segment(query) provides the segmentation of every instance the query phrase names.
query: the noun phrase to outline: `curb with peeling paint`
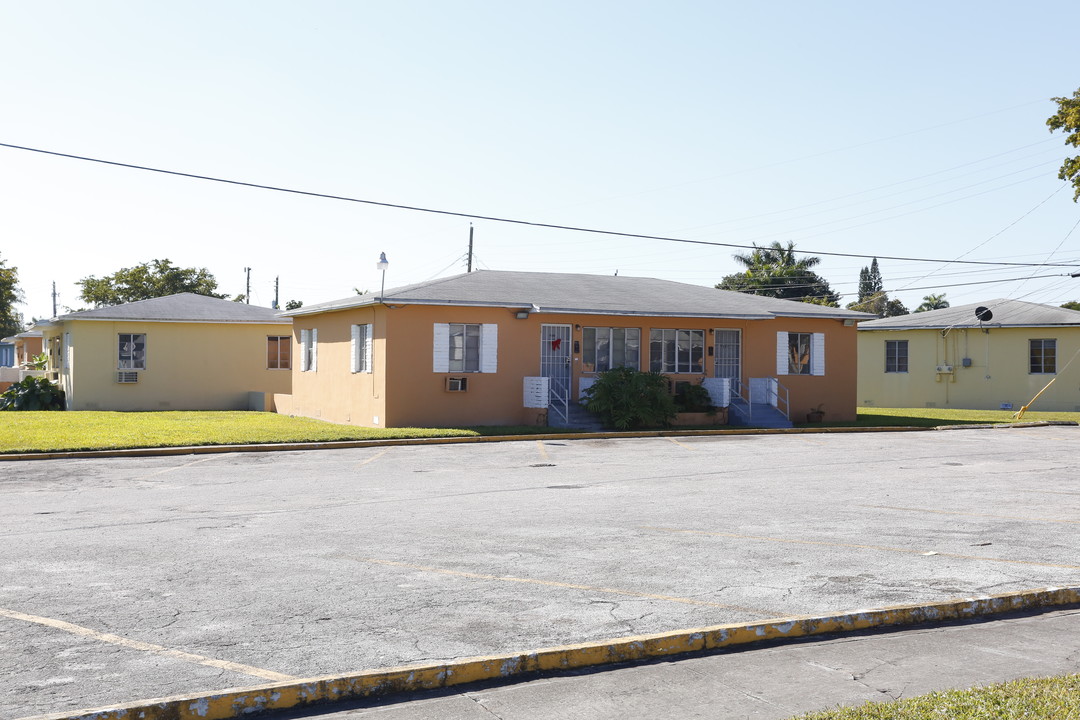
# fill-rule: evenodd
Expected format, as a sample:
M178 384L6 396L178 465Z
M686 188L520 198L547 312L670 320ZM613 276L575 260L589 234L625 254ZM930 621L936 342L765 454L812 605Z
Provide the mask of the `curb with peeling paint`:
M530 675L696 653L764 641L780 641L811 636L984 617L1020 611L1080 605L1080 587L1054 587L922 605L902 605L816 617L796 616L743 624L729 624L541 649L522 653L469 658L449 663L370 670L348 675L318 677L253 687L229 689L210 694L167 697L108 707L32 717L21 720L224 720L262 711L309 707L335 702L449 687L482 681L507 680Z
M540 434L388 439L340 441L161 447L102 450L54 451L0 454L0 461L13 461L90 458L150 457L180 455L246 452L272 452L363 448L396 446L545 440L576 440L698 436L800 434L911 432L958 429L1019 428L1058 426L1078 426L1076 421L1037 421L1033 422L988 425L953 425L930 427L906 426L797 428L764 429L744 428L737 429L669 430L587 433L548 433Z

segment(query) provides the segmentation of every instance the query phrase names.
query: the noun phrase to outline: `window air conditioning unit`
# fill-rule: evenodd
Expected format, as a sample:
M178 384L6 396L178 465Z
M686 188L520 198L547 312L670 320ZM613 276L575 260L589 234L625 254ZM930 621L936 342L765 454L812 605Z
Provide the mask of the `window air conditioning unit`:
M466 392L468 385L468 378L464 377L446 377L446 390L449 392Z
M130 384L138 382L138 372L134 371L121 371L117 373L117 382L123 384Z

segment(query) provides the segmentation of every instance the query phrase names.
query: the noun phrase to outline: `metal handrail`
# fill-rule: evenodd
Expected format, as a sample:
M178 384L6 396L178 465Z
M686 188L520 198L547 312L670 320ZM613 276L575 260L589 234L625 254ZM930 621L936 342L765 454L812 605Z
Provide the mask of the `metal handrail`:
M746 416L748 421L752 419L754 399L748 384L745 394L743 390L743 384L739 379L733 378L730 381L730 391L732 398L744 402L746 407ZM786 419L790 420L790 391L775 378L768 378L775 382L776 394L776 408ZM772 393L766 392L765 404L771 404L769 395Z
M743 390L743 386L739 378L730 378L730 391L731 399L740 401L744 403L746 407L746 414L748 422L752 416L752 404L747 397L744 397ZM733 401L731 404L735 404Z
M781 412L786 419L790 421L790 414L789 393L788 389L777 381L776 383L777 393L777 410Z
M569 412L569 382L564 388L562 378L549 378L549 409L561 416L564 422L569 422L568 418Z

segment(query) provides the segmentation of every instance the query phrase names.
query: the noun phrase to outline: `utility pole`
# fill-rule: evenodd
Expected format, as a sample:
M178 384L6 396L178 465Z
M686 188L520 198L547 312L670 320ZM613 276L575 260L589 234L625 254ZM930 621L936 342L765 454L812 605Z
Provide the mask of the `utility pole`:
M472 272L473 259L473 226L470 222L469 243L468 251L467 268L467 272L470 273Z
M244 270L246 274L246 284L245 303L250 305L250 279L251 267L245 267Z
M57 300L58 296L56 290L56 285L54 280L52 283L52 317L57 317Z
M275 292L273 304L272 309L279 310L279 282L280 276L275 276Z

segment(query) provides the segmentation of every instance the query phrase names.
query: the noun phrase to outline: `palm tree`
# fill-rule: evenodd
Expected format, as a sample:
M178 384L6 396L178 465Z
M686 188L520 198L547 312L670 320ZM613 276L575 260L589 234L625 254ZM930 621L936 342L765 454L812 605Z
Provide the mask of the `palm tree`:
M919 305L914 312L921 312L949 308L950 304L945 298L945 293L941 294L931 294L924 297L922 304Z
M736 262L745 268L744 272L726 276L716 287L720 289L731 290L786 299L817 301L835 305L839 299L826 281L814 272L813 268L820 264L820 258L812 256L796 257L793 242L789 240L786 246L774 240L769 246L759 247L755 245L753 251L747 254L738 253L733 256Z

